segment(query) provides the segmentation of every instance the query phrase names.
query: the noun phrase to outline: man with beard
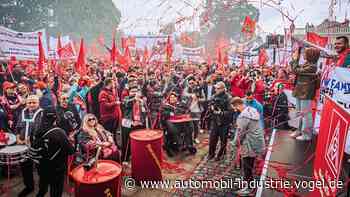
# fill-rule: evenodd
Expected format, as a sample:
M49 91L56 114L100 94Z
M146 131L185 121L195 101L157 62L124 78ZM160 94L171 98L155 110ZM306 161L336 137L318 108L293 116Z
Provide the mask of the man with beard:
M335 47L335 49L338 54L338 58L337 63L336 65L340 67L350 68L350 56L349 39L345 36L340 36L336 38Z
M17 140L17 144L30 146L31 142L33 141L33 137L35 133L40 129L40 122L42 114L42 110L39 105L39 97L35 95L29 95L26 100L26 107L22 111L18 118L17 124L15 129ZM33 165L33 163L31 160L27 160L20 164L25 188L20 192L19 197L22 197L26 196L34 191Z
M67 166L68 156L74 153L74 148L70 143L66 134L64 130L56 126L56 118L57 120L56 112L52 109L45 109L40 119L40 129L34 135L32 145L30 149L29 155L34 162L38 163L39 183L39 191L36 197L44 197L48 190L48 187L50 187L50 197L61 197L63 193L65 175L67 171Z
M226 147L229 129L230 125L233 120L233 110L230 103L231 96L226 92L226 88L224 82L218 82L215 86L215 94L213 98L209 104L209 118L208 116L210 134L209 139L209 149L208 160L212 160L215 156L216 147L219 139L220 139L221 145L216 157L216 161L219 161L223 159L224 154L226 154Z
M58 114L57 119L57 126L65 131L69 137L71 133L80 128L81 120L79 114L75 106L71 104L68 103L69 98L69 94L62 94L59 98L59 103L56 108L57 114Z

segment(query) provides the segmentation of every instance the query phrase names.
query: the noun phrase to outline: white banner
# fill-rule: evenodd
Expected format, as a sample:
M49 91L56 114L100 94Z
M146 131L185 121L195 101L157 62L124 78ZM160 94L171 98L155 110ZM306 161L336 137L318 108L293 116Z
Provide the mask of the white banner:
M38 32L42 32L42 42L47 58L47 51L46 34L45 29L40 30L33 32L19 32L0 26L0 49L2 53L6 58L10 58L12 56L17 57L15 58L20 60L27 59L38 59L39 56L38 51L39 51L38 46Z
M202 56L203 56L204 52L204 48L203 46L195 48L191 48L181 47L181 44L179 48L179 46L175 48L178 50L177 52L179 55L181 59L200 63L205 61Z
M325 99L325 95L329 96L330 97L339 104L347 111L350 113L350 69L346 68L335 67L332 71L330 71L328 79L323 81L321 84L320 93L320 99L317 108L314 127L316 128L316 133L318 133L319 129L320 122L321 116L321 112L323 107L323 103ZM348 136L346 148L346 152L350 154L350 136Z
M50 37L49 40L49 58L52 59L59 59L58 53L57 50L58 38ZM76 52L73 43L70 38L69 36L62 36L61 38L61 42L62 48L65 48L65 46L70 45L73 50L73 56L69 57L66 57L66 59L75 59L76 57Z

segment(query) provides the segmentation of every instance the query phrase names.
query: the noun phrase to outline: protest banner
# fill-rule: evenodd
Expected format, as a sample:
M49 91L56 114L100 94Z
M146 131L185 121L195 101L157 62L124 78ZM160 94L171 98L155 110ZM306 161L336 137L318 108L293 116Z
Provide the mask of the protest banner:
M47 49L46 36L45 28L34 32L19 32L0 26L0 47L3 55L8 59L11 57L15 57L19 60L38 59L39 57L38 36L38 32L42 32L42 43L46 57L48 53Z

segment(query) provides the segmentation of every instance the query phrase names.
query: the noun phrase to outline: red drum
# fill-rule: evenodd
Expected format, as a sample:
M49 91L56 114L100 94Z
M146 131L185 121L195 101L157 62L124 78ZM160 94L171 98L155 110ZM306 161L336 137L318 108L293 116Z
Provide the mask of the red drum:
M107 160L98 160L97 168L93 168L89 171L85 171L83 165L81 165L74 169L70 174L75 182L75 197L83 197L87 196L102 197L121 197L121 175L122 169L121 165L113 161Z
M162 162L162 147L163 131L159 130L149 130L140 130L130 133L131 147L131 160L132 176L137 182L144 181L158 181L162 180L161 164Z

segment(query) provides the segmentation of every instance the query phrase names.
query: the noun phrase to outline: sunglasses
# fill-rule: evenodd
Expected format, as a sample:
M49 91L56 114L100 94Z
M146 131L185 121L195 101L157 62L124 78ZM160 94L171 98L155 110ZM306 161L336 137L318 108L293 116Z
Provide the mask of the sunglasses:
M93 118L89 118L88 121L95 121L97 119Z

